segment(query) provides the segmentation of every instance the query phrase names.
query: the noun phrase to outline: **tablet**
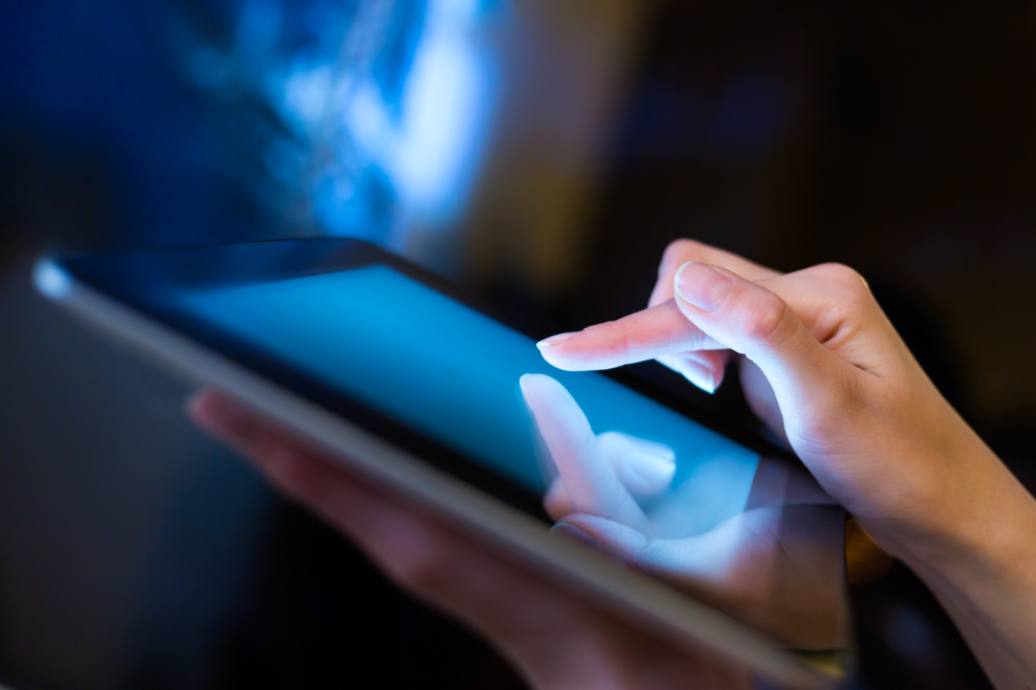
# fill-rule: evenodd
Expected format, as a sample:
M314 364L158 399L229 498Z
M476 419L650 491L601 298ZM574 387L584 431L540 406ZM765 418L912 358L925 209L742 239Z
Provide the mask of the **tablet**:
M495 320L440 280L400 258L351 238L267 242L154 252L94 254L40 259L34 276L40 292L94 324L201 383L222 389L322 448L345 466L437 511L640 625L730 658L775 681L798 687L827 687L844 676L850 660L841 513L793 459L758 438L706 422L657 391L608 373L558 371L542 360L532 338ZM608 537L591 545L551 526L574 515Z

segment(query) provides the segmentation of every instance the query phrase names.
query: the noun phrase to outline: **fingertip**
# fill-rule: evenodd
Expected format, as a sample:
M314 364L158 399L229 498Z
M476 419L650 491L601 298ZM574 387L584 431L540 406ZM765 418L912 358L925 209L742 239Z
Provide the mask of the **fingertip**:
M565 332L544 339L536 343L536 346L542 351L557 347L577 334L577 332Z
M580 371L587 370L587 366L579 361L578 356L574 355L570 343L566 337L566 341L548 345L537 344L542 357L547 363L556 368L563 371ZM579 334L570 334L574 336Z
M575 434L580 436L591 433L588 422L580 407L566 387L556 379L546 374L526 374L521 377L519 382L523 397L549 447L556 431L564 436ZM557 449L551 448L552 453Z
M237 402L227 396L211 389L206 389L196 393L189 398L185 406L189 418L201 427L209 431L222 435L237 435L245 428L244 417Z
M549 392L553 386L561 386L555 379L546 374L532 373L526 373L519 378L519 386L523 394L527 401L541 397Z
M195 392L187 398L184 404L184 409L190 419L200 423L210 416L209 408L212 404L211 399L213 395L212 391L206 389Z

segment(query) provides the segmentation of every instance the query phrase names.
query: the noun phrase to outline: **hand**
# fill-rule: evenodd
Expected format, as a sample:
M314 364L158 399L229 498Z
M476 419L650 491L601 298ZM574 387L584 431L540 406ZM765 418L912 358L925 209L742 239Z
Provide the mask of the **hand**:
M648 309L620 319L541 341L543 357L560 369L579 370L608 368L656 358L708 391L721 381L732 355L742 360L742 380L749 403L764 421L789 444L831 495L847 507L885 547L901 555L913 544L907 537L936 535L947 515L960 514L972 501L972 486L1000 463L937 392L880 309L861 276L843 265L827 264L784 275L729 253L689 241L678 241L665 252Z
M674 451L663 445L610 430L596 435L582 409L561 382L539 373L521 377L521 390L557 474L544 500L546 512L559 523L554 528L572 535L647 572L655 574L800 649L834 649L842 646L845 631L841 512L829 509L830 499L807 478L786 464L761 458L750 495L757 496L743 511L704 532L693 532L686 519L659 521L642 510L638 499L655 497L657 504L685 501L678 491L662 493L669 485L676 469ZM689 515L683 507L668 514Z
M190 402L190 416L203 428L244 454L280 492L308 507L358 545L381 568L404 589L462 621L486 637L535 687L552 690L583 688L658 690L687 687L709 690L733 690L752 687L747 672L641 630L612 615L473 536L352 475L287 432L226 396L206 391Z
M741 359L741 378L749 403L774 432L782 436L827 491L853 514L884 548L903 559L925 580L949 611L995 681L1006 687L1019 687L1036 674L1029 650L1036 647L1036 553L1030 535L1036 528L1036 503L993 453L940 395L887 319L858 273L839 264L826 264L783 275L730 253L683 239L666 250L648 308L617 320L549 338L539 344L545 359L563 370L603 369L656 358L708 391L719 384L732 357Z

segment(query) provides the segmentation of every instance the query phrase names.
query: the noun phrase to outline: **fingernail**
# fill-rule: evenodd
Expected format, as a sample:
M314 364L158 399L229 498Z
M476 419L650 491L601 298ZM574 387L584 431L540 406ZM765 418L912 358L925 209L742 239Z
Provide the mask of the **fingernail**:
M577 334L577 332L566 332L549 337L538 342L536 346L541 349L553 347L559 345Z
M551 533L560 533L577 540L589 546L596 546L597 542L590 533L574 524L569 522L562 521L558 523L551 528Z
M724 273L707 264L695 262L686 262L678 270L674 279L674 288L678 296L684 301L697 308L707 312L715 311L723 304L733 285L732 279Z

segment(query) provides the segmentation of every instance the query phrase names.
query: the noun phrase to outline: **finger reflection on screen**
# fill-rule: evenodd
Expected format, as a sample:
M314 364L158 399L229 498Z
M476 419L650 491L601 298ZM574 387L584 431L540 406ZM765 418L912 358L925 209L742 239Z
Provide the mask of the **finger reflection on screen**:
M679 514L682 500L697 493L675 486L673 480L681 460L661 439L642 439L615 430L596 433L582 408L560 381L541 373L523 376L519 383L552 470L544 500L545 511L570 534L579 534L584 541L634 567L658 576L801 649L833 649L842 645L845 627L843 601L845 583L841 513L808 474L784 460L760 458L743 510L703 530L688 522L684 531L672 517ZM708 475L695 475L687 481L708 481Z

